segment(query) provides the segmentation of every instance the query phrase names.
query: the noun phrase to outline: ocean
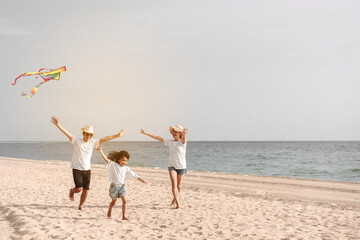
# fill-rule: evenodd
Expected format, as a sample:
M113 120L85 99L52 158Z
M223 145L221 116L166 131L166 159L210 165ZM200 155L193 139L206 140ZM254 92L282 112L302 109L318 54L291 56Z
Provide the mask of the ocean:
M187 166L188 170L211 172L221 172L239 174L288 177L312 179L337 181L360 182L360 142L351 141L347 142L341 141L296 142L288 141L281 142L275 141L257 141L253 142L239 141L220 142L210 141L188 141L187 146ZM68 142L0 142L0 156L40 160L58 160L70 162L73 150L72 144ZM127 150L130 154L129 167L134 166L157 168L167 168L168 154L168 148L159 142L117 142L113 141L102 144L105 154L111 151ZM92 164L100 164L104 162L99 154L95 149L92 159Z

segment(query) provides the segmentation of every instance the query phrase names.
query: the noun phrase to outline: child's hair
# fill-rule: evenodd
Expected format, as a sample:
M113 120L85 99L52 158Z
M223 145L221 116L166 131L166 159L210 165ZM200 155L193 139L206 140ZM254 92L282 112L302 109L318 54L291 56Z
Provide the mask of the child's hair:
M108 154L108 159L110 159L110 160L115 162L119 164L119 160L124 157L126 157L129 161L130 156L128 152L124 150L123 150L119 152L113 151Z

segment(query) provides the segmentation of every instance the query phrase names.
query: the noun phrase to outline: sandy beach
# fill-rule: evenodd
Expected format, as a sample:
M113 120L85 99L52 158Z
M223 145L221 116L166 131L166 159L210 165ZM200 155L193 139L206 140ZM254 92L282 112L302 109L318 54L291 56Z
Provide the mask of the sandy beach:
M72 175L69 162L28 160L0 157L1 180L0 211L0 239L136 239L360 239L360 183L336 182L275 177L266 177L189 171L185 178L181 195L181 210L170 207L172 196L170 189L170 182L167 170L133 167L134 172L150 183L146 185L132 179L127 182L129 221L122 221L121 216L121 201L113 208L113 219L107 219L106 215L110 199L108 195L109 185L107 171L103 165L92 165L92 177L88 199L82 211L77 209L80 195L76 195L74 203L68 200L69 188L73 187Z

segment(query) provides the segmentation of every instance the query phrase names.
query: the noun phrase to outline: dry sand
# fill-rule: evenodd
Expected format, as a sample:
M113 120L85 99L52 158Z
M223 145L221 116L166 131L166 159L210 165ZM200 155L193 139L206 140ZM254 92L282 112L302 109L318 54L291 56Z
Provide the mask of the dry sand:
M129 222L121 220L121 201L113 208L113 219L107 219L106 215L109 203L107 170L101 165L92 165L92 178L89 195L83 210L78 210L79 194L75 196L75 202L68 201L69 188L73 187L72 173L69 162L53 161L37 161L0 157L0 239L146 239L360 239L360 183L335 182L274 177L252 176L189 171L185 177L181 197L182 208L177 210L169 206L172 198L168 173L165 169L131 168L150 184L146 185L133 179L127 182Z

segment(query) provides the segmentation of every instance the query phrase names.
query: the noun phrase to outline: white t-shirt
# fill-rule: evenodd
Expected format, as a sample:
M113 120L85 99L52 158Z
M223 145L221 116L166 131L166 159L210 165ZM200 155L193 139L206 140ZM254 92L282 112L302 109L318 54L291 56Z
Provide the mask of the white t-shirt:
M125 167L120 166L119 164L112 161L109 161L109 163L106 163L105 166L108 169L109 173L109 181L115 184L125 184L126 179L130 178L134 178L136 179L139 177L127 166L123 166Z
M74 150L72 158L71 167L72 169L83 170L90 170L91 168L91 163L90 165L91 158L93 151L99 144L99 139L91 139L87 142L84 142L83 139L75 136L73 136L71 142L74 146Z
M168 139L164 141L164 145L169 147L170 151L170 153L168 167L173 167L176 169L186 169L186 156L185 158L186 152L186 146L187 142L186 142L183 144L180 140L176 142L175 141L171 139Z

